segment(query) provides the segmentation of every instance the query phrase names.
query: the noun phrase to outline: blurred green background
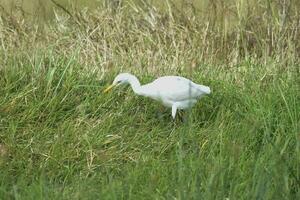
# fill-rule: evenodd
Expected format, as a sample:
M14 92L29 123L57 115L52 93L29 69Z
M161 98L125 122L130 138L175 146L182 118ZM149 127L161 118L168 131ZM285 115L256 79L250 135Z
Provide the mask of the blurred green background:
M91 0L75 0L71 1L67 0L57 0L53 1L49 0L0 0L0 4L2 8L5 12L12 13L16 11L17 10L22 11L26 17L42 17L42 19L50 19L54 16L53 9L53 8L57 7L55 4L55 2L65 7L74 7L78 9L81 9L85 7L94 8L98 5L104 2L105 1Z

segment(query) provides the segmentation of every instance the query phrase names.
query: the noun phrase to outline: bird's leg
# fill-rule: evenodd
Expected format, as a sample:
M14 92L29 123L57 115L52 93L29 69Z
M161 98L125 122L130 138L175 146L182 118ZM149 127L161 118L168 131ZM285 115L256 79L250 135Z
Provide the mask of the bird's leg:
M183 111L181 110L178 111L178 116L181 122L184 122L185 120L185 116Z
M172 115L173 119L175 119L177 108L177 103L174 103L172 106Z
M175 120L176 112L179 114L177 114L181 122L186 122L187 120L185 113L180 109L179 108L178 113L177 110L179 105L180 107L180 103L178 102L177 102L173 104L172 107L172 114L173 120L174 118Z

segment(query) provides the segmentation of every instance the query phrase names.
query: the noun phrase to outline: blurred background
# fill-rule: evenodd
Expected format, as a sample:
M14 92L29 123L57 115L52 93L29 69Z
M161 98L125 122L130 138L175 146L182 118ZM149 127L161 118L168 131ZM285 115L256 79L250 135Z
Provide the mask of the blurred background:
M61 31L66 30L71 33L93 32L93 37L88 38L94 46L100 38L112 44L110 39L105 37L105 33L112 32L118 44L121 37L125 39L126 47L135 48L129 38L133 40L140 36L141 44L146 49L153 49L154 45L145 42L146 38L156 43L164 39L164 46L169 47L175 44L175 39L180 44L186 44L196 52L199 61L211 62L217 60L233 64L250 57L261 58L265 61L270 57L277 58L285 63L297 60L300 55L299 35L300 13L300 0L280 0L268 1L246 0L204 0L200 1L194 0L183 0L165 1L153 0L149 1L137 0L73 0L0 0L0 16L2 20L1 27L5 29L9 27L14 30L28 34L32 33L32 27L36 27L34 33L56 28ZM49 35L56 33L47 31Z

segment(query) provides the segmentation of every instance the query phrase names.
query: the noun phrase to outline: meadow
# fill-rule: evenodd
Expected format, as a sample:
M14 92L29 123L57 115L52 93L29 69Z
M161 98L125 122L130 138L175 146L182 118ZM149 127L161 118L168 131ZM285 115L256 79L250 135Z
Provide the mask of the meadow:
M0 6L0 199L224 199L300 199L300 12L300 4L297 0L277 1L245 1L241 0L185 1L137 1L115 1L111 4L100 2L97 7L80 9L62 4L54 6L55 10L47 21L42 17L32 17L20 7L12 7L12 12ZM110 84L119 72L130 72L136 75L142 83L147 83L160 76L173 74L187 77L198 83L210 86L212 93L199 101L187 114L188 118L186 122L171 119L171 110L150 99L135 95L129 87L118 88L107 94L102 93L103 89Z

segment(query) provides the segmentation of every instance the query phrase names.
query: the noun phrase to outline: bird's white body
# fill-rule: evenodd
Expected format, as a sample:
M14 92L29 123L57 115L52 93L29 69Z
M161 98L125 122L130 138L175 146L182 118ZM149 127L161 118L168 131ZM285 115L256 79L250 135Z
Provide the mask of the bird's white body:
M199 99L206 94L210 94L210 89L209 87L197 84L186 78L178 76L164 76L159 78L148 84L141 86L137 78L133 75L126 73L122 73L117 76L114 81L112 85L116 85L124 83L129 83L136 94L152 98L160 102L167 107L172 107L172 117L175 118L177 109L186 109L192 107L197 101Z

